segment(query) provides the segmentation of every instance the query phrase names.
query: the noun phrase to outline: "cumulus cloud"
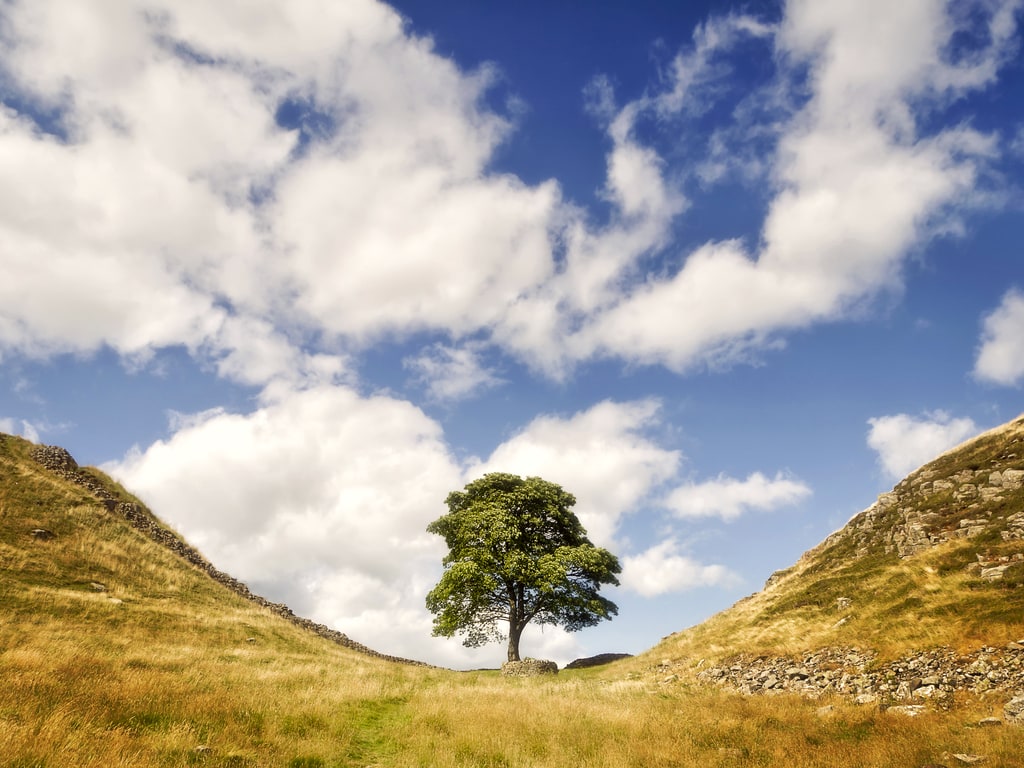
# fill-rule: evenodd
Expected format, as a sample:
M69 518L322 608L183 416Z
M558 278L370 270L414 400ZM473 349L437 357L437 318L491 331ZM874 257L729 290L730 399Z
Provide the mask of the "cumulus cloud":
M759 472L753 472L744 481L722 475L713 480L679 486L669 493L663 503L679 518L719 517L723 520L733 520L749 510L770 511L802 501L811 494L811 489L801 481L778 473L771 479Z
M777 191L769 206L757 251L738 240L706 243L688 255L676 273L652 276L598 308L571 339L575 356L612 355L682 371L699 364L714 365L746 360L759 350L778 344L780 332L843 317L883 290L899 289L903 262L912 246L941 231L935 220L939 213L971 197L980 169L996 155L996 139L960 125L930 133L919 130L913 112L923 102L945 103L948 99L991 82L1000 63L1013 48L1014 2L994 5L988 18L992 44L966 61L950 63L943 58L960 21L943 2L904 3L897 10L879 1L875 10L852 0L826 3L789 2L775 41L783 62L795 71L807 66L810 98L780 129L772 172ZM691 68L679 67L673 87L657 98L646 97L623 108L620 118L635 121L655 104L660 116L684 111L687 101L674 95L692 87ZM886 16L884 33L879 35L873 20Z
M677 592L704 586L728 586L739 582L739 576L723 565L704 565L680 553L679 544L673 539L669 539L634 556L627 556L622 560L623 568L620 580L623 587L646 597L652 597L671 592Z
M978 433L979 429L970 418L954 418L946 412L940 410L926 413L919 417L903 414L878 417L869 419L868 445L878 454L879 463L887 475L894 479L900 479L945 451Z
M9 278L0 288L0 347L29 355L93 351L105 345L138 361L161 347L183 345L199 357L213 357L221 374L246 383L262 383L310 365L303 355L333 354L333 348L307 349L311 340L343 337L361 343L381 334L436 329L459 332L488 327L525 291L543 282L552 272L548 227L560 193L552 182L529 188L514 177L483 172L510 123L480 104L492 78L487 68L467 73L433 51L430 42L409 36L396 12L374 0L338 4L300 0L283 9L271 2L212 6L197 2L119 3L116 13L61 0L4 6L5 75L21 106L0 110L0 155L7 170L0 185L0 248Z
M619 106L606 79L590 86L592 110L609 140L603 193L608 213L599 218L566 199L556 179L533 185L489 169L495 150L512 135L513 121L485 104L496 75L489 66L466 72L408 31L399 15L377 0L211 3L194 0L120 3L114 10L63 0L4 5L2 71L14 97L0 111L0 251L8 278L0 287L0 350L36 356L110 348L138 363L167 346L183 346L225 376L249 385L337 376L351 353L382 340L425 338L420 367L462 367L466 376L432 378L469 391L488 380L455 352L466 338L489 343L553 377L567 377L578 362L605 356L678 370L740 362L781 343L786 331L844 317L881 291L898 289L907 252L938 231L939 216L972 196L981 170L996 154L995 139L963 125L925 131L914 117L921 105L938 114L950 100L991 83L1015 45L1017 1L995 2L977 8L988 33L985 44L951 57L951 42L968 19L945 3L790 2L777 26L742 14L710 19L662 73L661 86ZM765 151L772 195L756 246L739 239L714 240L685 253L673 250L672 233L689 206L683 183L694 171L678 164L702 117L728 91L729 57L739 51L772 56L776 75L760 87L766 109L733 109L734 124L712 133L704 161L720 164L753 143Z
M1024 294L1018 289L1010 289L1003 297L999 306L985 317L981 341L974 367L974 376L980 380L1007 386L1019 385L1024 378Z
M544 415L537 418L495 450L485 462L470 471L475 477L490 471L505 471L525 476L541 476L566 488L578 498L575 510L596 545L614 547L616 531L623 517L636 510L660 484L674 475L681 460L681 453L661 446L645 432L654 426L660 405L652 400L621 403L605 401L570 417Z

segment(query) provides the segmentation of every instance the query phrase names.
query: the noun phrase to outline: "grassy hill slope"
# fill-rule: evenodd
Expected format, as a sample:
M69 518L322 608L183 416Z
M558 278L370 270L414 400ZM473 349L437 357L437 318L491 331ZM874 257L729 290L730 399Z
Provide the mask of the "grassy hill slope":
M569 765L611 768L662 766L891 766L941 762L945 753L985 754L990 766L1012 765L1024 748L1024 728L975 728L981 717L1000 714L1005 696L964 700L950 714L934 710L912 719L835 697L828 713L798 696L746 697L680 680L651 679L618 665L533 679L508 679L489 672L460 673L386 661L321 636L270 605L252 601L199 565L129 523L117 505L139 503L96 470L82 469L95 482L85 486L39 464L32 443L0 434L0 768L208 766L287 766L291 768L394 766L540 768ZM136 513L157 523L140 504Z
M715 664L740 654L796 656L827 647L870 649L877 665L923 649L946 647L965 654L983 647L1004 647L1024 636L1024 423L1024 416L961 445L917 470L788 569L774 574L762 590L698 626L671 636L649 652L641 662L656 658L692 658Z

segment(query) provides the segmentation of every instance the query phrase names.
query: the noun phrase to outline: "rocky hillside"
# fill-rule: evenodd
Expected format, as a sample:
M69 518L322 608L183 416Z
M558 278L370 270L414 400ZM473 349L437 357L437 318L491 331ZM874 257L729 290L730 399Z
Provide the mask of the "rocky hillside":
M915 471L786 570L771 575L763 589L701 625L669 637L645 656L649 668L667 678L690 670L702 680L750 692L792 690L815 694L830 690L868 698L902 699L951 696L957 691L1024 691L1024 416L962 444Z

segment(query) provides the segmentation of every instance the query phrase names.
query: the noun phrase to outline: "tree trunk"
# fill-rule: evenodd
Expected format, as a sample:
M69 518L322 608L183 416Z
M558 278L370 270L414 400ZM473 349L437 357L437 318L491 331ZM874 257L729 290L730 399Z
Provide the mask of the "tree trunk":
M519 648L520 639L523 628L510 622L508 641L508 661L520 661Z

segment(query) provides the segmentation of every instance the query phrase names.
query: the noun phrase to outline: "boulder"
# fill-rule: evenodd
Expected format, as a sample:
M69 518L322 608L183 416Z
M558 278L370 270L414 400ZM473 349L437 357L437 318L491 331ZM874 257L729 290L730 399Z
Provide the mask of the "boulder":
M553 661L528 658L520 661L512 661L506 662L502 665L501 672L503 676L528 677L558 673L558 665Z
M1004 707L1004 717L1006 722L1019 726L1024 726L1024 694L1013 697Z
M1024 487L1024 470L1014 469L1007 469L1002 472L1002 488L1011 489L1015 490Z

